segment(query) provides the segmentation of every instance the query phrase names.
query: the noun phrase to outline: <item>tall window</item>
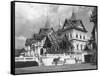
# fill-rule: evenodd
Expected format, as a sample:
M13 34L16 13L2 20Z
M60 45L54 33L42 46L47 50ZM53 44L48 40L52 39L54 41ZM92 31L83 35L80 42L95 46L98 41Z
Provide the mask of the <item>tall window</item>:
M77 51L79 46L77 43Z
M76 38L78 38L78 35L76 33Z
M81 51L82 49L82 43L81 45Z
M72 34L70 34L70 38L72 38Z
M85 39L85 36L82 38Z
M80 34L80 39L82 39L82 36Z

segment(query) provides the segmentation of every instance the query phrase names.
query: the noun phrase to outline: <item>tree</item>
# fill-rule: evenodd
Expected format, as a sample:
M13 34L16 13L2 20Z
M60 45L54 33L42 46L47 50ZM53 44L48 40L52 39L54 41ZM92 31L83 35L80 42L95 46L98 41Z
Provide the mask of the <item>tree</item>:
M25 46L31 46L33 42L34 44L35 40L32 38L28 38L30 39L26 39Z
M89 21L94 23L93 31L92 29L92 35L93 41L92 41L94 53L91 58L92 62L95 64L97 64L97 45L96 41L97 39L95 33L96 35L97 29L97 8L95 6L94 8L91 15L90 19L91 20Z
M51 43L48 37L46 37L46 40L44 45L43 48L51 48Z
M65 50L66 48L65 53L67 49L67 52L72 52L70 51L74 48L72 44L69 40L67 36L65 35L63 38L63 45Z
M31 46L31 41L33 40L29 39L26 39L25 46Z

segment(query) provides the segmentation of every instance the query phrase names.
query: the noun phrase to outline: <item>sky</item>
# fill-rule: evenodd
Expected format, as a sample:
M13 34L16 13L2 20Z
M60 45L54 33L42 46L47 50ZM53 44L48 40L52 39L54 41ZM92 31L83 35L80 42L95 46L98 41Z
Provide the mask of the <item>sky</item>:
M89 21L89 18L91 14L91 12L93 9L93 7L80 6L64 5L56 5L44 4L28 3L21 3L17 2L19 3L15 3L15 48L21 48L25 47L25 42L27 38L31 38L32 36L32 34L37 33L38 33L40 28L45 27L45 24L48 18L50 25L50 26L54 28L54 30L57 30L59 27L59 23L60 23L62 27L63 25L63 24L65 20L65 19L69 19L71 16L73 11L75 12L77 19L81 19L84 25L84 26L88 32L89 37L92 34L90 34L92 30L93 26L93 23Z

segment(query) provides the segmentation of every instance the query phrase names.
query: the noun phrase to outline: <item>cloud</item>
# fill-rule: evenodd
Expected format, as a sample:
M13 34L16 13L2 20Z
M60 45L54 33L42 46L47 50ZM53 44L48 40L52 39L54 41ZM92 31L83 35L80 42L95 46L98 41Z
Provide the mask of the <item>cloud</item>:
M25 43L25 39L28 38L32 37L32 34L37 33L38 33L41 27L44 27L47 19L47 15L48 15L48 19L50 23L50 26L54 28L54 30L57 30L59 26L59 19L61 23L63 26L63 24L65 20L65 18L70 18L72 14L74 8L74 12L78 13L79 14L81 12L85 12L83 11L87 9L84 7L76 6L72 6L58 5L42 4L26 3L16 3L15 6L15 29L16 41L18 42L16 42L18 46L22 43L23 44ZM81 13L80 18L82 15Z
M15 48L19 48L20 49L24 47L25 47L25 45L26 37L22 36L15 36Z
M18 36L14 37L19 40L21 40L25 41L26 39L26 37L22 36L16 37Z

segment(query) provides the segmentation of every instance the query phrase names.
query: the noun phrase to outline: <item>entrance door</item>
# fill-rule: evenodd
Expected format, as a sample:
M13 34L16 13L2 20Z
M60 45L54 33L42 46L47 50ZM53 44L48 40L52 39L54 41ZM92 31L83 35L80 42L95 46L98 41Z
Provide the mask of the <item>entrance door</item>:
M92 55L85 55L85 61L86 63L90 63L91 61L91 59Z

